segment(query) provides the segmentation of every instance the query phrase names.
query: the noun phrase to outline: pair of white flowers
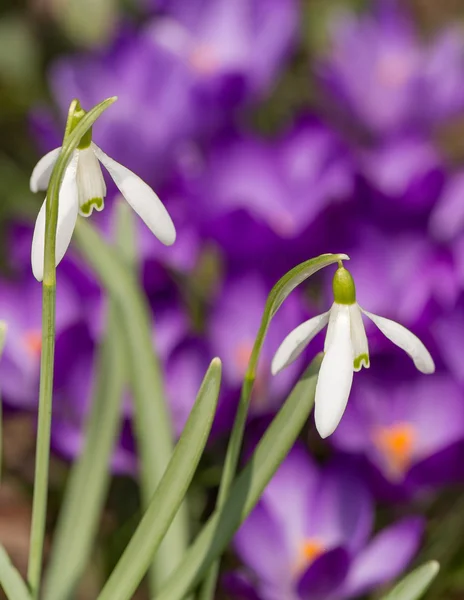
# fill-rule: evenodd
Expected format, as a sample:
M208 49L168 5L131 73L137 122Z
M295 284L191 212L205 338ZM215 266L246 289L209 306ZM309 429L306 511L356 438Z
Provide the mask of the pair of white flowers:
M427 374L433 373L435 369L432 357L422 342L411 332L403 326L391 320L363 310L356 301L356 294L354 282L350 273L341 264L334 275L333 284L334 302L330 310L303 323L291 332L284 340L276 352L272 364L272 373L276 374L296 359L303 351L312 339L328 324L328 328L324 348L324 355L318 377L315 396L315 421L317 430L323 439L333 433L340 422L346 407L352 384L353 373L364 367L369 368L369 352L367 339L362 318L362 313L372 320L385 336L409 355L420 372Z
M303 323L288 335L279 348L272 362L272 373L277 373L297 358L316 334L328 323L328 329L324 349L325 353L317 381L315 401L315 416L316 426L322 438L331 435L338 425L344 413L352 384L353 372L369 366L369 350L361 312L374 322L386 337L409 354L417 368L424 373L433 373L434 363L428 351L419 339L407 329L395 322L362 310L357 303L354 282L349 272L340 264L333 281L334 302L330 310ZM75 152L66 170L59 195L56 241L56 265L60 262L69 246L78 214L89 217L93 210L102 211L107 190L99 164L103 164L124 197L160 241L167 245L173 244L176 236L175 228L167 211L153 190L135 174L108 156L90 140L92 135L88 135ZM46 205L44 201L37 219L33 237L31 257L33 273L39 281L43 279ZM57 148L44 156L35 167L31 176L30 187L33 192L47 189L52 170L62 148Z

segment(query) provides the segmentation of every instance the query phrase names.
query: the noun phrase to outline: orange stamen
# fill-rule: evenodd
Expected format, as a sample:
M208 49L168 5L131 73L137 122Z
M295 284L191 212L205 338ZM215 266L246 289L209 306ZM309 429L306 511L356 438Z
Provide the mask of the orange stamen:
M214 56L214 50L210 47L206 45L198 45L190 54L189 61L194 70L202 74L209 75L215 72L218 66L218 62Z
M294 569L295 575L300 575L304 571L321 555L325 552L324 546L316 539L309 538L311 539L304 540L300 547L297 560Z
M378 68L378 75L381 82L388 87L394 89L400 87L406 83L410 75L412 66L411 64L411 60L405 60L403 56L392 54L385 56L379 61Z
M42 335L40 330L32 330L25 333L23 342L25 347L29 354L33 356L40 356L42 347Z
M246 372L253 347L253 343L248 341L243 341L238 344L235 350L235 361L238 368L243 374Z
M387 467L391 478L395 480L402 479L405 473L411 465L416 433L413 426L407 423L399 423L386 427L379 427L374 433L374 443L383 455L386 461Z

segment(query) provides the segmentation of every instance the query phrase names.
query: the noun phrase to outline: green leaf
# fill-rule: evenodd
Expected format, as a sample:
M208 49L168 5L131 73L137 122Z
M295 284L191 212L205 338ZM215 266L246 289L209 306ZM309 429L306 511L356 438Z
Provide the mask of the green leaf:
M214 417L220 388L221 372L221 361L216 358L212 362L204 378L195 403L163 477L138 527L121 558L99 596L97 600L130 600L147 570L185 495L198 465L208 438Z
M217 502L219 508L223 505L228 495L236 471L246 423L251 395L255 378L260 353L270 324L272 319L284 301L297 286L321 269L342 260L350 260L346 254L325 254L301 263L285 274L273 287L267 299L261 323L252 351L242 387L240 399L226 454ZM206 578L199 595L199 600L213 600L217 577L219 570L219 564L214 564Z
M31 600L31 596L25 582L16 568L12 563L4 547L0 544L0 584L8 599L9 600Z
M322 356L317 356L296 385L258 444L250 460L234 482L229 495L221 508L216 508L191 546L180 564L157 595L155 600L180 600L201 581L210 566L222 553L241 524L254 508L266 486L292 447L306 421L313 406L316 383Z
M111 474L110 465L112 453L121 427L121 405L126 377L126 355L121 327L121 319L115 302L110 298L109 303L107 332L100 348L95 389L91 409L86 426L84 449L78 459L74 462L66 489L53 539L52 549L45 581L45 597L49 600L60 600L67 599L75 587L91 556L101 514L110 484ZM116 236L120 253L126 253L126 246L131 246L131 239L126 236L127 218L125 204L117 207L118 218Z
M7 323L4 321L0 321L0 357L2 355L6 339L7 333Z
M75 231L75 239L81 252L111 296L119 306L129 360L129 370L135 410L133 421L140 460L141 489L143 505L147 506L161 479L172 454L173 447L172 430L166 402L160 365L153 348L151 315L147 302L131 270L127 268L126 261L120 258L102 238L95 228L84 219L79 219ZM188 526L186 512L182 510L178 514L163 542L162 549L156 556L154 567L159 582L163 581L178 564L185 551L188 538Z
M438 561L431 561L419 567L413 571L401 580L387 595L383 597L383 600L417 600L422 597L437 575L440 567Z

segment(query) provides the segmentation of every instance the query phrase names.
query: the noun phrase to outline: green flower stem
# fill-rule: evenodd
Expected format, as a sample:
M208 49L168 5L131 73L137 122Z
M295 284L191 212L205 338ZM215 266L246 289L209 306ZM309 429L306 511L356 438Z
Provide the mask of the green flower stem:
M120 323L120 318L115 306L110 304L108 315L108 329L100 351L96 388L86 428L85 446L81 455L74 464L67 484L53 543L48 569L44 585L44 595L47 600L61 600L69 598L85 568L92 553L101 514L105 501L111 478L111 455L121 427L121 403L125 380L126 357Z
M159 362L153 349L152 332L152 325L149 308L133 274L127 267L126 262L117 256L94 228L84 219L77 224L75 233L79 248L88 263L94 270L101 282L118 303L128 351L130 357L129 368L134 401L135 412L133 420L140 458L140 474L143 506L147 507L164 473L173 451L172 431L164 395L164 387ZM186 549L188 536L188 522L185 509L180 508L154 559L154 569L157 588L165 580L180 561Z
M240 399L227 450L218 494L217 505L219 509L225 505L236 472L254 383L259 358L271 320L286 298L300 283L319 270L342 259L348 259L347 255L335 254L326 254L300 264L283 276L272 289L268 297L259 330L252 350L241 391ZM219 571L219 560L211 566L199 593L199 600L213 600Z
M52 269L48 260L45 266L46 277L43 284L42 339L42 347L40 381L38 424L36 454L31 535L27 576L33 600L38 598L41 578L42 562L47 505L51 422L52 408L52 399L54 364L56 286L54 259ZM54 243L50 243L50 229L45 242L46 254L50 252L50 246L52 246L51 257L55 255Z
M38 423L32 516L31 534L27 577L33 600L39 597L41 577L47 506L50 445L55 338L56 290L56 277L55 254L59 191L67 167L82 137L104 110L112 104L116 98L110 98L91 110L80 122L69 136L65 139L61 152L53 169L47 194L46 209L42 320L42 347L40 379Z
M121 425L121 405L124 387L127 382L126 366L127 359L119 311L114 301L110 296L108 310L107 331L99 350L96 384L86 428L84 449L78 459L74 462L66 488L55 533L44 586L44 594L47 600L62 600L68 598L74 589L91 556L101 514L111 479L110 460ZM120 255L134 264L131 214L127 214L128 204L122 203L117 206L116 238Z

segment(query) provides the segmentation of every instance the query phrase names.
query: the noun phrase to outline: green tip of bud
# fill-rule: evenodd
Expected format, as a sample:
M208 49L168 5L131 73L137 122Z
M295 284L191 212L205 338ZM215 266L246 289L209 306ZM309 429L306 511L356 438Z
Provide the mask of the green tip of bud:
M71 103L69 109L64 138L66 139L72 132L77 126L82 119L87 113L82 107L78 99L74 99ZM92 128L88 128L90 129L82 136L77 149L82 150L89 147L92 141Z
M340 266L335 273L332 284L333 288L334 300L337 304L351 305L356 303L356 290L353 278L351 274L339 261Z

